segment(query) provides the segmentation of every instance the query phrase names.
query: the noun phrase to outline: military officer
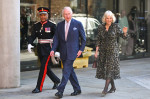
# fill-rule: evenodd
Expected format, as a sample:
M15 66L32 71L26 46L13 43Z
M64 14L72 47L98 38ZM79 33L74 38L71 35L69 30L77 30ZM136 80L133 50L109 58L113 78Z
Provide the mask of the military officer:
M48 20L48 17L49 9L45 7L40 7L37 9L39 12L40 20L42 21L38 22L33 25L33 29L31 35L28 40L28 50L31 54L32 53L31 48L35 47L31 45L33 45L33 41L37 38L38 38L37 50L39 59L40 59L41 64L38 78L36 88L31 92L34 93L38 93L42 91L43 84L45 79L46 73L50 79L54 82L54 85L52 89L56 89L59 83L60 83L60 79L51 71L50 66L51 65L46 66L46 62L50 53L51 49L52 41L53 43L53 38L56 28L56 24L55 24L52 22ZM52 64L52 62L48 62L51 64Z

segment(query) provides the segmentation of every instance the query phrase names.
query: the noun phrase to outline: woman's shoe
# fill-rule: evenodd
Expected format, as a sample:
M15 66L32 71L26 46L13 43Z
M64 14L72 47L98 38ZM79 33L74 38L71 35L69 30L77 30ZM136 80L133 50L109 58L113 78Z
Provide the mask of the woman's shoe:
M110 93L114 93L116 89L117 88L112 88L107 92Z
M102 91L101 96L102 97L103 97L108 93L103 91Z

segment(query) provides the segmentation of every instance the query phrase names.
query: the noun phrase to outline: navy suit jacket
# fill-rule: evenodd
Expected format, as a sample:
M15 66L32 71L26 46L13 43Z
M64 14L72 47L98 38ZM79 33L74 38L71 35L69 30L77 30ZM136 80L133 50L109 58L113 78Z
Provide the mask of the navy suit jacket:
M56 32L54 36L54 41L52 49L54 51L56 51L57 48L59 48L60 54L60 58L63 60L69 59L70 60L75 60L77 56L77 54L79 50L84 51L85 46L86 42L86 38L84 29L82 23L72 18L71 21L70 26L68 31L67 40L66 42L65 37L65 20L57 24ZM80 40L78 39L81 38Z

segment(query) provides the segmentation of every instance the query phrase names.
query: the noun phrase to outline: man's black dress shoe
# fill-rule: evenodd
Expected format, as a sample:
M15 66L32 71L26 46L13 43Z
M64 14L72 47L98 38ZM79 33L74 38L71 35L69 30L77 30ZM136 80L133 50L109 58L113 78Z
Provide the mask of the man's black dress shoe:
M56 96L60 98L64 97L63 96L63 93L58 91L55 95Z
M53 87L51 88L53 89L57 89L59 83L54 83Z
M37 93L42 92L37 88L36 88L31 92L33 93Z
M81 90L77 90L79 91L73 91L75 92L71 93L71 96L75 96L81 94Z

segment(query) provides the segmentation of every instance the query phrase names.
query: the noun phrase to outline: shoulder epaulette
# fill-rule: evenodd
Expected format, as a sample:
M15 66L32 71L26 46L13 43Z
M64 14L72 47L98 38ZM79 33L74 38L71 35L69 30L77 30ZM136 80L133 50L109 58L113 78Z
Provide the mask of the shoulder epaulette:
M50 20L48 21L54 24L56 24L54 21Z

